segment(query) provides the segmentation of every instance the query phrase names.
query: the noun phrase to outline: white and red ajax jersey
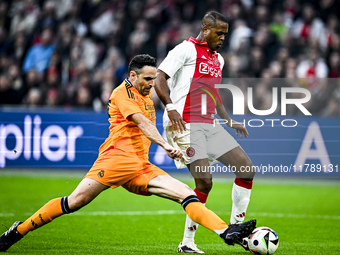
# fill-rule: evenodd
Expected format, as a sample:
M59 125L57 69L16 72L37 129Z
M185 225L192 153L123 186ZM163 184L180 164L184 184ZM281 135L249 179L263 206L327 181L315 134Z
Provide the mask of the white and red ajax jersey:
M214 115L216 112L216 100L220 100L217 89L214 88L215 84L220 84L221 80L221 73L224 63L222 56L209 48L207 42L200 42L192 37L190 39L181 43L169 52L164 61L160 64L159 69L166 73L170 78L167 83L170 89L170 97L177 110L181 115L184 121L188 123L213 123ZM206 108L206 114L202 115L202 94L205 94L207 103ZM163 117L163 126L170 126L171 123L165 110Z

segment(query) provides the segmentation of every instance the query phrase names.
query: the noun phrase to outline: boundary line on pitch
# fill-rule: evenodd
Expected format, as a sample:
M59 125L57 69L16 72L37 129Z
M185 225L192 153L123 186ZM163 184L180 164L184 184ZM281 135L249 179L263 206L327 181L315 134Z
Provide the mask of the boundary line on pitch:
M148 216L153 215L183 215L186 213L181 210L160 210L156 211L105 211L83 212L77 212L73 214L67 216L137 216L144 215ZM297 214L271 213L264 213L258 212L260 213L248 213L247 216L254 217L259 217L282 218L292 218L296 219L305 218L313 219L336 220L340 220L340 216L324 215L319 215ZM13 213L0 213L0 217L12 217L17 216ZM31 216L33 213L24 213L25 216ZM225 213L223 212L215 212L220 215Z

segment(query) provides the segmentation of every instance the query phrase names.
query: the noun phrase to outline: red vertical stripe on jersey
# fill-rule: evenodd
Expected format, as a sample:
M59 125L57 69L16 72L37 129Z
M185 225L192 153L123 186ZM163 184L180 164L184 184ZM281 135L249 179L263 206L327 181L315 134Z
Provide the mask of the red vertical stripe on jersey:
M194 44L196 49L196 62L194 74L190 85L189 92L187 96L183 111L183 120L188 123L192 122L201 123L213 123L214 118L213 116L216 112L216 106L215 102L220 99L218 95L218 90L214 88L215 84L220 84L221 80L221 65L218 59L218 54L209 48L207 42L199 42L192 37L188 40ZM207 114L202 115L202 94L206 94L207 102Z

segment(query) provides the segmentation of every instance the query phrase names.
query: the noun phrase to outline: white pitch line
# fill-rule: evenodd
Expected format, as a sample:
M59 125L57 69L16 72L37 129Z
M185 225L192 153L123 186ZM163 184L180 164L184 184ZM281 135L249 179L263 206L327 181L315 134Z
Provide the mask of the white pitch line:
M13 213L0 213L0 217L13 217L16 215Z
M76 212L68 216L129 216L148 215L164 215L185 214L185 212L181 210L176 211L174 210L161 210L157 211L105 211L85 212ZM13 213L0 213L0 217L13 217L16 215ZM29 216L30 216L34 213L24 213L24 215Z
M248 213L247 216L257 217L261 217L280 218L293 218L297 219L304 218L316 219L335 220L340 220L340 216L330 215L318 215L300 214L293 214L275 213Z
M76 212L73 214L68 215L70 216L134 216L147 215L145 216L152 215L185 215L184 211L180 210L161 210L157 211L105 211L83 212ZM313 219L336 220L340 220L340 216L334 215L319 215L299 214L295 214L273 213L263 213L260 212L256 213L248 213L247 216L256 217L261 218L259 217L267 218L265 217L276 218L291 218L296 219L305 218ZM13 213L0 213L0 217L13 217L16 215ZM24 215L30 216L33 213L24 213ZM225 212L217 212L217 214L222 214Z
M183 211L177 210L161 210L159 211L111 211L113 212L107 211L87 212L79 212L71 215L90 216L129 216L148 215L167 215L182 214L186 213Z

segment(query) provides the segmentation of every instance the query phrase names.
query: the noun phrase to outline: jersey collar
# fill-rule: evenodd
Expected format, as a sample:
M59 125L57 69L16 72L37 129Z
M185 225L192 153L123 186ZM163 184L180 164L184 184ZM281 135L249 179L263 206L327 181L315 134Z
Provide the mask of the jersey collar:
M205 47L207 47L213 54L217 52L215 51L213 51L210 49L208 44L207 41L203 41L201 42L196 39L197 38L191 37L190 37L188 41L189 41L195 44Z
M128 78L124 78L126 79L124 81L132 87L128 87L134 90L140 95L142 96L140 97L146 98L151 97L151 93L150 91L149 95L145 96L141 95L139 92L132 84L129 80Z
M125 82L132 86L133 86L129 80L127 79L129 78L125 78Z

